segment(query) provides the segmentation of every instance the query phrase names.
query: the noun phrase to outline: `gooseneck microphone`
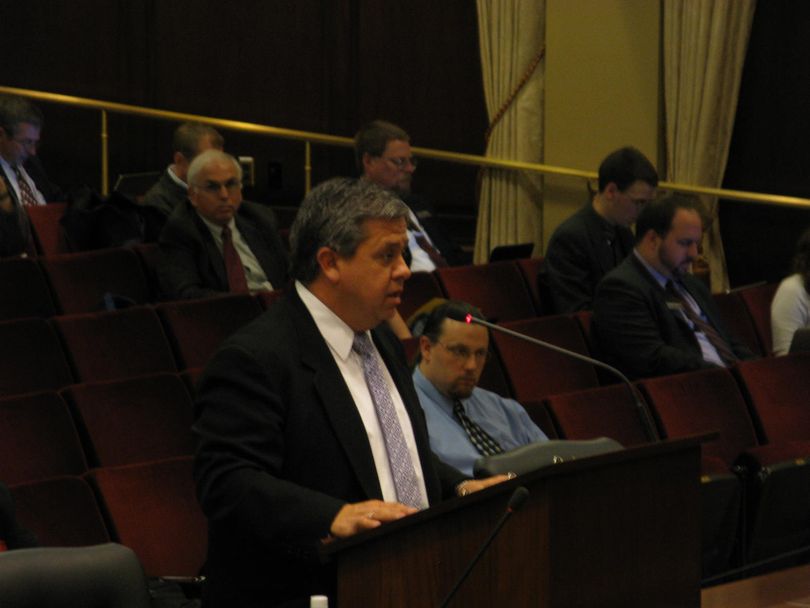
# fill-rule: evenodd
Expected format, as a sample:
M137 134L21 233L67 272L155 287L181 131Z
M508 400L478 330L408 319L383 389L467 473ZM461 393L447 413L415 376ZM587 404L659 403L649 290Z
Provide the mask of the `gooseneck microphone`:
M620 379L628 388L634 400L638 414L648 440L652 442L660 441L649 411L640 395L637 389L620 370L601 361L561 347L489 322L472 315L450 308L446 316L453 320L469 324L477 324L545 348L569 357L577 359L608 371Z
M440 608L446 608L470 573L512 514L518 510L524 505L530 494L528 489L522 486L518 486L514 491L510 497L505 511L496 524L489 536L482 545L461 576L440 605Z

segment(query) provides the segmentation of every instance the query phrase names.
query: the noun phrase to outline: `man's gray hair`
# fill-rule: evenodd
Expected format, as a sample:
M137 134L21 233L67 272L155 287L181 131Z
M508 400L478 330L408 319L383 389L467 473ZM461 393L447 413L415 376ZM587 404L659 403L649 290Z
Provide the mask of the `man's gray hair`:
M334 178L320 184L307 195L301 205L291 229L290 237L291 259L291 273L294 278L307 285L316 278L320 269L316 256L320 247L329 247L343 257L351 257L366 237L363 224L367 220L373 219L390 220L407 219L409 210L399 197L393 193L367 180L346 178Z
M9 138L13 138L19 125L23 123L28 123L38 128L42 128L44 122L42 112L26 98L10 95L0 95L0 128L3 128Z
M196 183L199 174L209 163L217 162L232 163L236 171L237 177L241 182L243 173L241 167L236 158L220 150L214 149L210 149L196 156L189 166L188 175L188 182L189 186L196 185L201 185Z

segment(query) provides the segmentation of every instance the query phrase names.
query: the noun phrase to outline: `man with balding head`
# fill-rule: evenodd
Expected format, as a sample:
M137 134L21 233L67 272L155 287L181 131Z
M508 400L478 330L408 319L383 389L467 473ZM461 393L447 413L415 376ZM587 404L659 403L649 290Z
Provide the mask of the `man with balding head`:
M188 172L188 199L175 208L160 235L159 244L162 259L157 268L158 279L164 296L169 299L200 298L228 292L251 292L284 288L287 281L288 257L279 235L274 215L270 209L259 204L242 200L242 170L235 158L218 150L212 149L200 154L191 162Z

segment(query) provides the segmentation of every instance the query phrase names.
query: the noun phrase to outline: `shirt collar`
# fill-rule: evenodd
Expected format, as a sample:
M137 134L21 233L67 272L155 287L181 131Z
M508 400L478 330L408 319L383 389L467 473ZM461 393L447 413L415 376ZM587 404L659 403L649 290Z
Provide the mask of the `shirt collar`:
M168 166L167 172L171 180L179 186L186 190L188 189L187 183L182 180L177 176L173 170L172 166Z
M222 231L224 227L209 220L200 214L195 210L195 212L204 223L209 229L214 237L220 239L222 238ZM231 230L232 235L236 232L235 225L235 219L233 216L227 225Z
M296 280L295 285L296 291L315 322L320 332L332 351L343 360L347 360L352 351L355 332L338 316L300 282Z
M647 270L660 286L664 288L669 280L675 280L662 274L650 265L639 253L637 249L634 249L633 252L637 259Z
M426 394L428 398L447 411L448 414L452 415L454 401L439 391L424 375L417 364L413 374L413 379L415 386Z

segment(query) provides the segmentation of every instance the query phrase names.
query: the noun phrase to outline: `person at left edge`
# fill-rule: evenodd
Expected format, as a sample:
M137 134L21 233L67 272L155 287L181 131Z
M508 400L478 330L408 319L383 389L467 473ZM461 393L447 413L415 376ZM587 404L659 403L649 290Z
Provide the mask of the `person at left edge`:
M398 519L447 498L465 494L507 479L503 476L472 481L431 453L425 421L399 342L384 323L394 313L410 272L402 256L406 243L406 206L393 194L363 180L337 178L319 185L305 197L291 231L292 271L296 285L266 313L228 339L209 363L199 383L193 428L198 444L194 465L199 498L209 523L208 582L204 595L204 606L274 606L334 591L334 571L315 559L318 546L332 537L344 538ZM398 459L389 458L385 439L394 419L403 439L408 456ZM381 392L388 395L396 416L382 419L377 416ZM408 476L413 493L400 495L402 474ZM370 361L376 361L378 383L366 378ZM361 344L370 349L364 357L355 351Z

